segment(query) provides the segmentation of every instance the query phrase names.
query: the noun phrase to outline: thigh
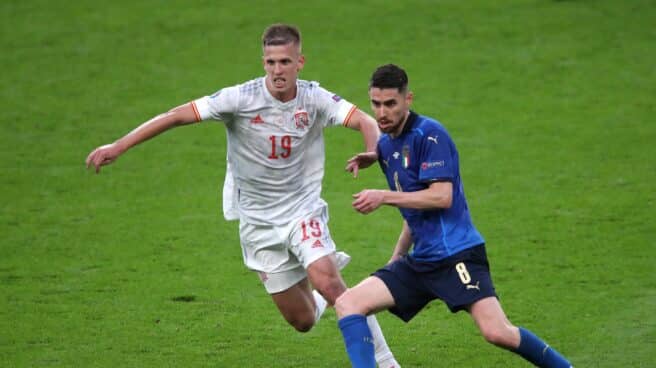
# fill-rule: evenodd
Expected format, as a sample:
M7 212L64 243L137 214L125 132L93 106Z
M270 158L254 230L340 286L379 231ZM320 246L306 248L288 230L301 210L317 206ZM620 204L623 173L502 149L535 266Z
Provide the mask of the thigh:
M389 309L395 305L394 298L384 282L379 278L374 276L370 276L355 286L345 291L336 304L336 310L339 318L353 314L361 314L365 315L374 314L382 310Z
M483 247L474 249L464 251L463 255L456 261L452 263L440 266L439 270L433 273L427 285L435 295L444 301L453 313L466 309L475 302L488 297L496 297L495 291L492 281L488 263Z
M295 256L289 252L288 245L286 241L282 239L277 228L270 226L255 225L241 222L240 225L240 237L244 263L250 269L258 273L261 281L269 294L280 293L292 287L307 277L307 273Z
M260 279L266 290L270 294L281 293L293 287L303 280L307 279L308 274L304 268L299 266L293 269L279 272L267 272L257 271Z
M498 329L507 327L511 325L504 312L497 298L493 297L487 297L473 303L468 309L470 313L480 330L486 330L492 328L498 328Z
M346 286L338 270L334 253L323 256L313 261L308 267L306 271L312 286L327 300L330 305L334 305L337 298L346 290Z
M251 223L240 222L240 240L244 262L249 269L260 272L269 273L277 273L294 269L301 266L296 257L289 252L287 240L280 235L280 230L274 226L250 224Z
M423 279L428 274L415 271L408 263L408 258L404 257L389 264L375 272L373 276L381 280L385 287L388 291L392 299L392 304L388 307L390 312L394 314L406 322L410 321L413 317L423 309L428 303L437 298L424 285Z
M307 278L304 278L292 286L280 292L271 294L271 298L287 322L293 325L300 323L304 323L311 326L314 322L315 314L315 304Z

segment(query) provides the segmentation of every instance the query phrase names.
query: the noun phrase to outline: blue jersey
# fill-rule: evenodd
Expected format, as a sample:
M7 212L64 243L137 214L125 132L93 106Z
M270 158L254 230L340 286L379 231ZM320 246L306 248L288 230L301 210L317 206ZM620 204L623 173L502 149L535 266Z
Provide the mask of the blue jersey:
M427 188L434 181L450 181L454 187L451 208L427 210L398 208L410 227L414 246L410 255L420 261L435 261L443 259L461 251L484 243L484 239L475 228L471 220L460 175L458 153L454 143L444 127L438 121L417 114L411 111L402 133L394 139L386 133L381 136L377 147L380 165L386 177L391 190L408 192L419 191Z

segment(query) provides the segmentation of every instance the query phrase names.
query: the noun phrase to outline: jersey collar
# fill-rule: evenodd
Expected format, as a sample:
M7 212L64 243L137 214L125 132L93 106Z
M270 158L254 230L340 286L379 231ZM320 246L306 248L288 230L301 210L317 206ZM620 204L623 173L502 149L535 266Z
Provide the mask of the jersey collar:
M412 129L415 123L418 118L418 114L411 110L410 109L406 122L400 135L399 136L403 135Z
M300 84L297 78L296 85L297 89L295 97L287 102L283 102L274 97L268 89L266 83L266 76L262 78L262 83L264 91L266 98L276 106L282 109L291 106L295 105L300 91Z

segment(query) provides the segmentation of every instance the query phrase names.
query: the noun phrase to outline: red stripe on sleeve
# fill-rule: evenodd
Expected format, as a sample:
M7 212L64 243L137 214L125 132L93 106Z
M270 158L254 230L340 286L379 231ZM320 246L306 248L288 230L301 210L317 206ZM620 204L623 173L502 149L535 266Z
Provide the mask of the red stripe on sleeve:
M196 121L199 122L202 120L195 103L196 102L192 101L191 104L192 107L196 118Z
M354 105L348 113L344 121L343 126L348 127L348 124L354 112L355 112L357 108L358 107Z

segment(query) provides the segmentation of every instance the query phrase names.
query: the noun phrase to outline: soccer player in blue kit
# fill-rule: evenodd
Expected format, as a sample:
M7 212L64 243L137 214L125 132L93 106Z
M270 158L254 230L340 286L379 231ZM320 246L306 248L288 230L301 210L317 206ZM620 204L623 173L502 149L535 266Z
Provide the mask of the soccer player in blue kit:
M353 208L366 215L383 205L398 206L403 218L403 227L390 261L387 265L339 297L335 305L339 319L339 324L352 365L357 368L375 367L374 348L365 316L386 309L408 323L428 302L437 299L444 301L453 313L464 310L470 314L487 341L517 354L539 367L570 368L571 364L560 354L531 332L521 327L514 326L507 318L498 300L492 281L483 238L473 225L465 198L456 147L445 128L436 120L417 114L409 109L414 95L408 90L408 78L404 70L395 65L390 64L379 67L373 74L369 86L370 100L375 117L383 134L378 141L377 152L363 153L351 158L363 168L378 160L391 190L364 190L354 195Z

